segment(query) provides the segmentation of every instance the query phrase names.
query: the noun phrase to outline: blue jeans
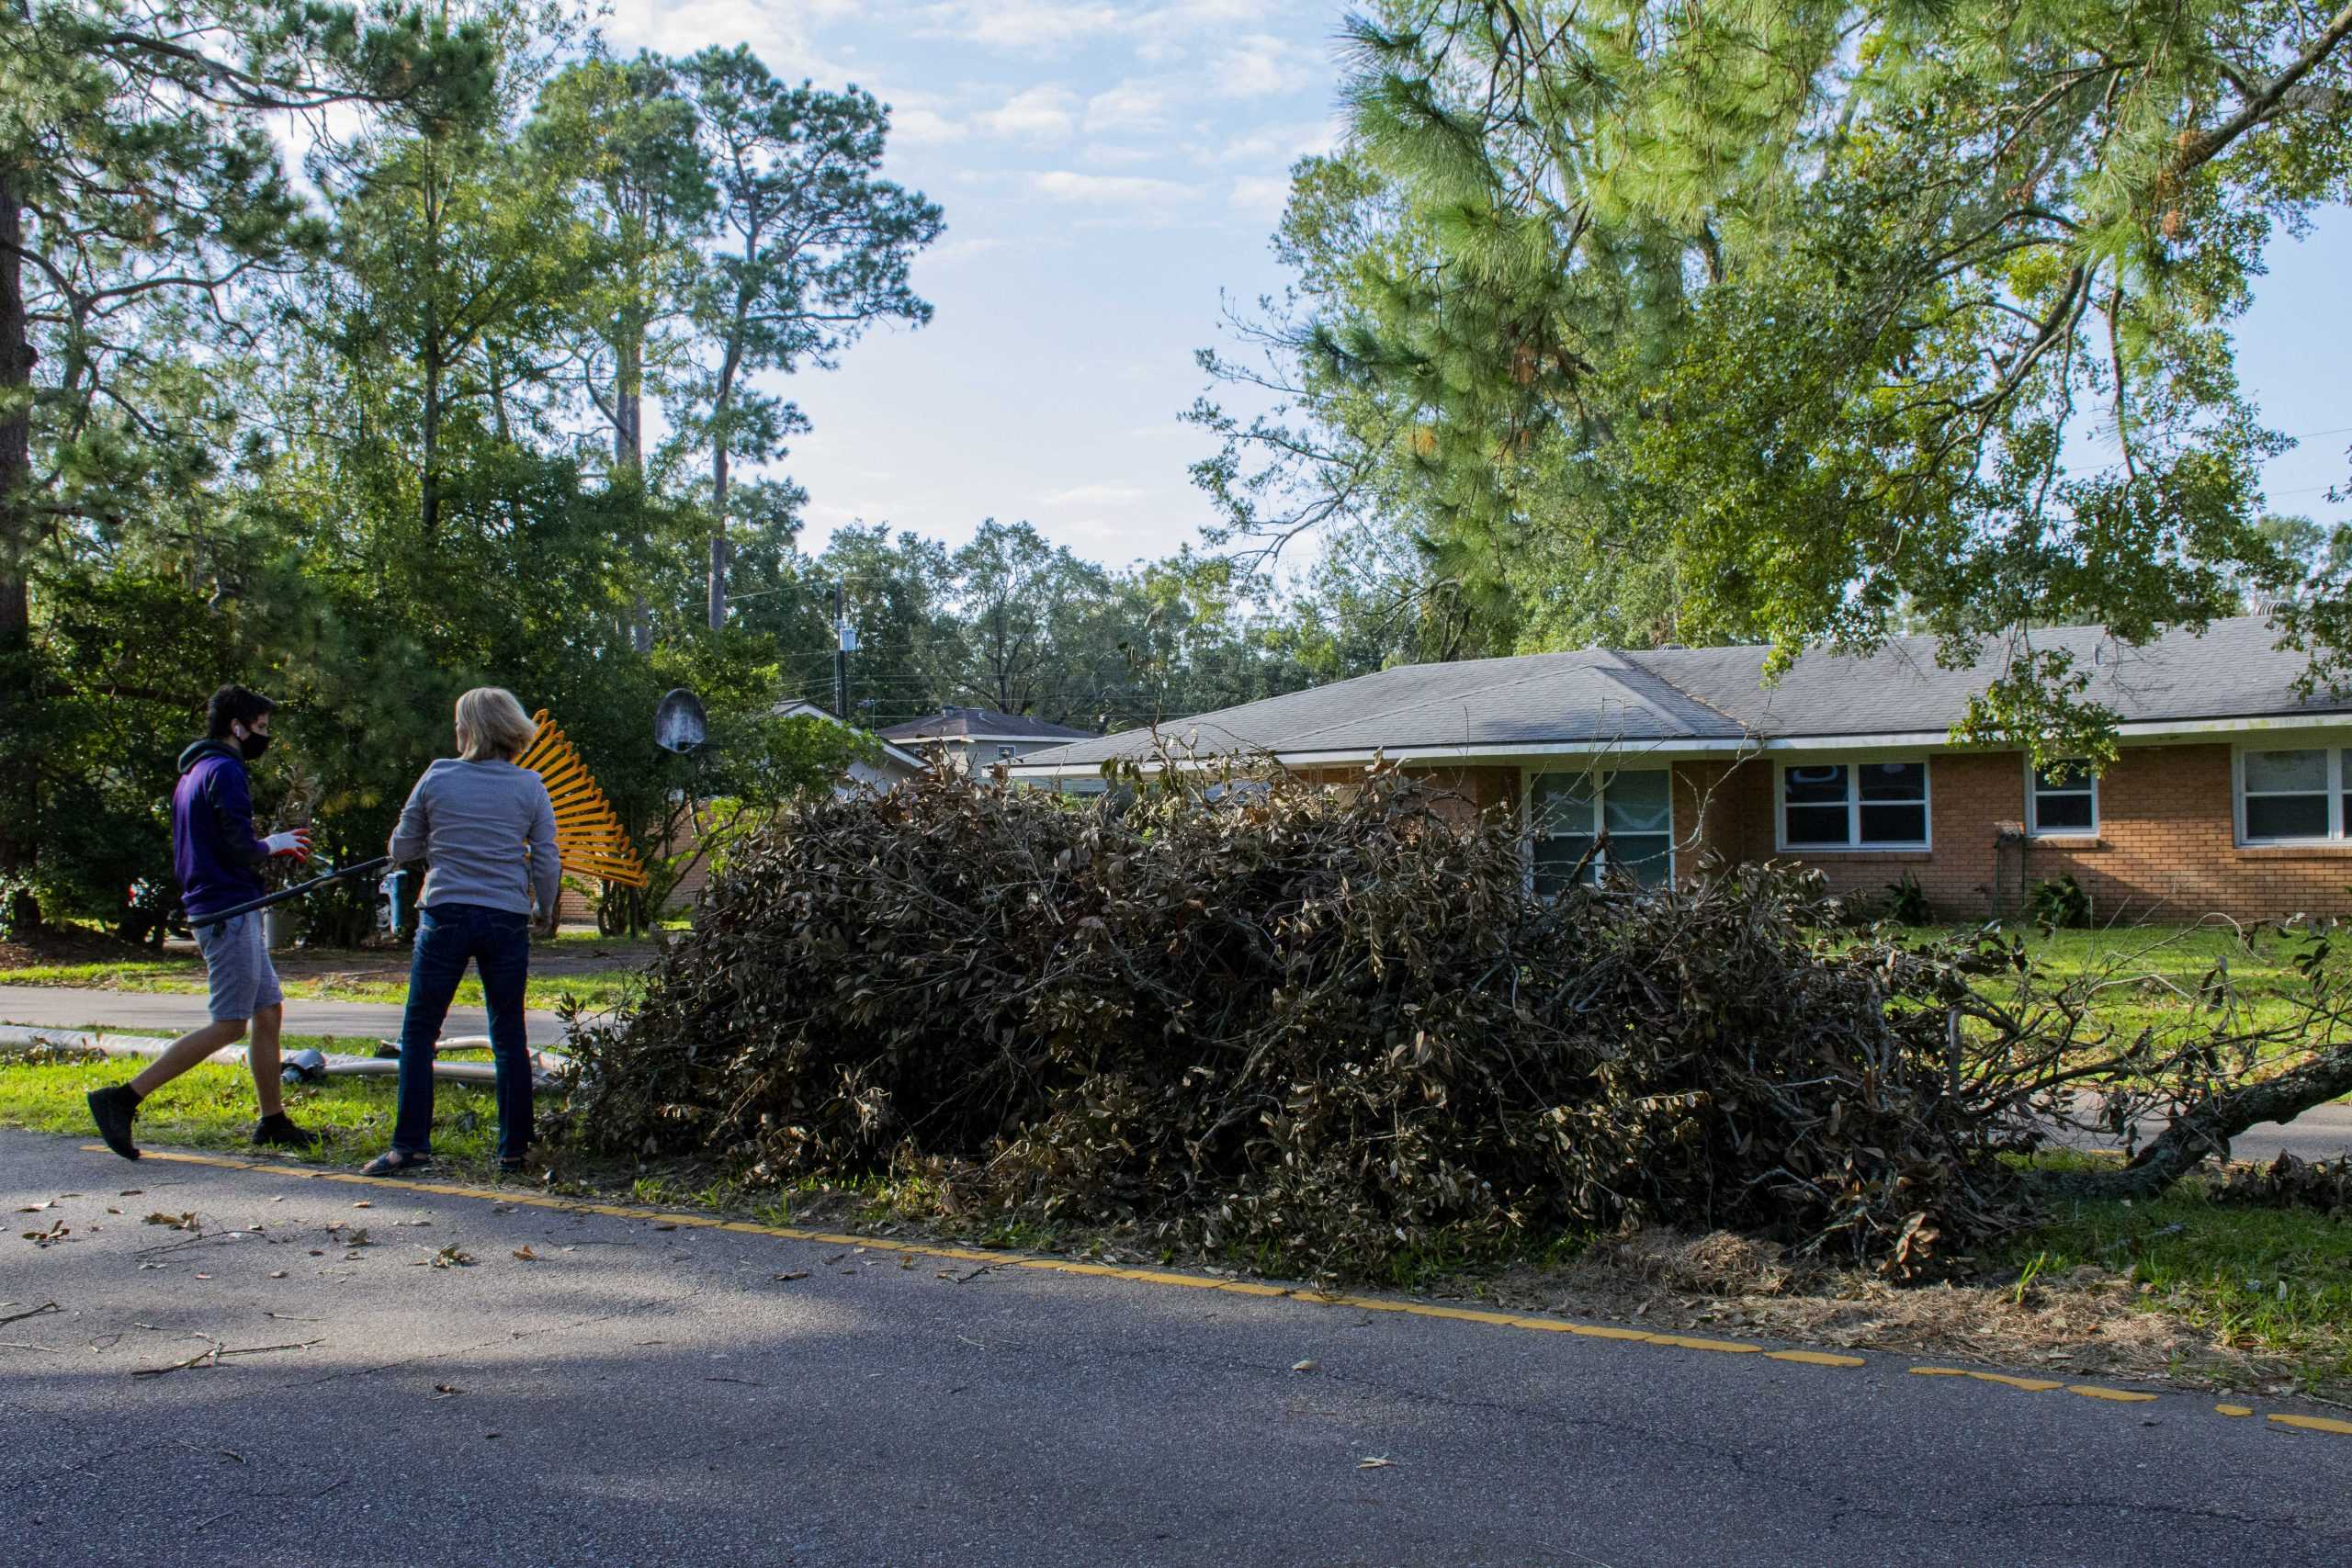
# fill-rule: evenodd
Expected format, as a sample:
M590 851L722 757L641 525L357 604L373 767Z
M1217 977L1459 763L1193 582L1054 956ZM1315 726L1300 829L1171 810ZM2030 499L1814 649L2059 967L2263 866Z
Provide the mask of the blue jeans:
M533 1086L524 1013L530 933L529 916L472 904L443 903L422 909L413 950L412 974L401 1030L397 1117L392 1141L394 1150L419 1155L430 1152L435 1089L432 1069L435 1045L469 960L477 964L484 991L495 1070L500 1158L520 1160L533 1141Z

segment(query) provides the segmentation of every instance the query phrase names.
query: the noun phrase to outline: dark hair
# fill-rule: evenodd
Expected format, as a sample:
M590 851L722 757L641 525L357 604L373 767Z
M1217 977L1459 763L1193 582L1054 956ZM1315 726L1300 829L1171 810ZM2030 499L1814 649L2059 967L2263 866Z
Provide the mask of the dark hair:
M232 724L243 724L250 728L254 722L272 712L277 705L271 699L234 683L224 685L213 694L208 704L207 714L208 736L212 739L229 739Z

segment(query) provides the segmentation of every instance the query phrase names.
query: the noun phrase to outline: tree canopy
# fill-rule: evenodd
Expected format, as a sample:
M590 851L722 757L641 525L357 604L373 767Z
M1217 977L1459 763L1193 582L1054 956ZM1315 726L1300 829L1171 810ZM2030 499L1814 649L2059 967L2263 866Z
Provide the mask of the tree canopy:
M2127 642L2238 609L2252 587L2315 652L2314 680L2343 679L2341 593L2295 591L2301 570L2261 527L2260 464L2284 445L2234 377L2228 325L2247 304L2265 242L2352 191L2352 13L2332 5L1964 0L1961 4L1661 7L1531 0L1397 0L1351 17L1348 148L1298 170L1283 233L1301 282L1250 329L1271 355L1283 413L1223 420L1227 447L1203 476L1237 532L1261 536L1376 507L1414 534L1426 582L1471 606L1485 648L1710 639L1867 649L1899 629L1939 632L1947 660L2001 655L1968 733L2076 753L2105 745L2108 723L2063 655L2034 644L2035 626L2099 621Z

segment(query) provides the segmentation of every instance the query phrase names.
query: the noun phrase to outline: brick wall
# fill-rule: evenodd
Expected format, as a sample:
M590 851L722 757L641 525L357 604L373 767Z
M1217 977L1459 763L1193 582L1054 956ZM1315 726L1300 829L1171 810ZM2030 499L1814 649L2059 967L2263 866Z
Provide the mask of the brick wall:
M1879 894L1908 872L1917 880L1939 919L1978 919L1996 912L2013 915L2030 883L2071 873L2090 895L2098 919L2192 919L2217 913L2245 920L2299 913L2352 916L2352 847L2240 848L2235 844L2230 746L2209 744L2127 747L2099 784L2098 832L2091 839L2025 838L2025 769L2020 753L1943 753L1930 759L1931 851L1858 852L1782 856L1821 870L1838 893ZM1729 859L1760 860L1776 856L1774 768L1768 758L1730 766L1713 762L1676 764L1677 830L1684 839L1684 868L1696 869L1695 850L1713 849ZM1707 805L1695 833L1690 824L1701 800Z

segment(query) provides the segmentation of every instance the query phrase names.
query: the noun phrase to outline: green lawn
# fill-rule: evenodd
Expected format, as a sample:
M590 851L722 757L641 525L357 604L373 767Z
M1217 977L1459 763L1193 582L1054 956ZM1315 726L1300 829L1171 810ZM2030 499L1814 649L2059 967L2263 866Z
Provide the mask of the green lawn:
M2009 928L2005 934L2021 939L2034 969L2030 984L2043 995L2068 982L2086 980L2098 987L2091 1015L2123 1043L2148 1028L2165 1035L2219 1026L2233 1033L2296 1027L2309 987L2292 961L2307 945L2301 933L2257 932L2249 942L2228 924L2202 924L2050 931ZM2026 980L2012 972L1981 977L1977 989L1990 1000L2014 1002ZM2302 1045L2299 1032L2292 1041L2265 1046L2266 1059L2291 1060ZM1904 928L1914 940L1940 939L1975 928Z
M248 1152L255 1112L251 1075L242 1066L203 1065L169 1084L141 1104L136 1126L139 1140L159 1145ZM85 1098L92 1089L130 1079L140 1064L125 1060L27 1063L0 1055L0 1124L96 1139ZM315 1162L339 1166L356 1165L389 1146L395 1109L395 1079L389 1077L331 1079L322 1085L286 1085L283 1096L290 1116L326 1140ZM494 1176L495 1099L490 1088L442 1082L435 1090L435 1154L457 1174L487 1179ZM288 1037L288 1049L334 1043L323 1037ZM342 1048L350 1051L364 1043L344 1042Z
M1994 1261L1998 1266L2055 1278L2078 1266L2094 1265L2142 1287L2133 1304L2182 1318L2227 1348L2278 1358L2293 1364L2299 1382L2338 1393L2352 1387L2352 1213L2324 1213L2309 1209L2267 1209L2211 1201L2202 1178L2190 1178L2156 1201L2068 1202L2049 1221L2011 1239ZM2041 1163L2063 1166L2069 1156L2048 1156Z

